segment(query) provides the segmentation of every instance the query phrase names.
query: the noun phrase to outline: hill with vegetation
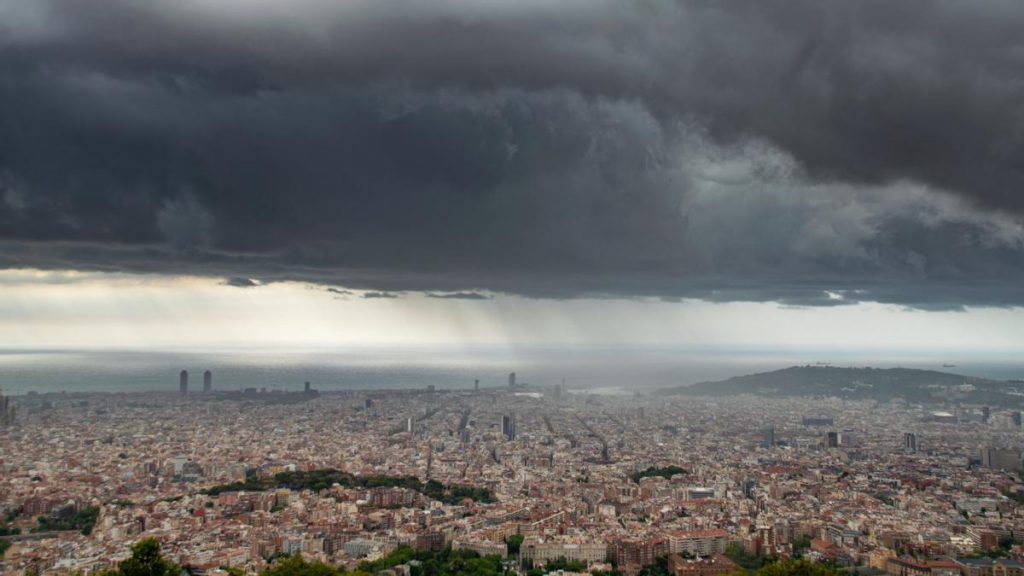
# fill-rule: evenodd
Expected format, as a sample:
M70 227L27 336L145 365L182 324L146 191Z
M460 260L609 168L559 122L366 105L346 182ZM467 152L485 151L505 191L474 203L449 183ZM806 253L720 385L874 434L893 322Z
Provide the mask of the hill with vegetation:
M202 491L203 494L214 496L224 492L241 491L264 491L280 488L286 488L297 491L304 490L320 491L338 485L347 488L366 488L397 487L416 491L431 499L448 504L459 504L468 499L482 503L493 503L495 499L492 493L484 488L450 485L444 485L431 479L425 483L414 477L370 476L357 476L332 469L324 469L312 471L283 472L267 478L258 478L250 473L245 481L213 486Z
M903 368L884 369L865 367L795 366L786 369L661 390L662 395L731 396L741 394L780 397L805 396L834 396L853 399L874 399L884 401L896 398L919 402L956 401L984 403L1007 406L1020 406L1024 397L1024 384L993 380L937 371Z
M636 472L629 477L636 483L639 483L642 478L653 477L659 477L669 479L678 474L684 474L688 472L684 469L675 465L671 465L663 468L649 467L642 471Z

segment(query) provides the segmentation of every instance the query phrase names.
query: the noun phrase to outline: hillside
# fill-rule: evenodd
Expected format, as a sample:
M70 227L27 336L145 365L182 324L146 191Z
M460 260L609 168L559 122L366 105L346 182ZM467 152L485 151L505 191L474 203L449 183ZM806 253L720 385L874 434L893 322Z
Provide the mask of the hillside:
M661 394L716 396L747 394L782 397L801 396L832 396L884 400L900 397L912 401L943 401L950 400L1012 406L1020 406L1024 385L936 371L902 368L887 369L820 366L795 366L786 369L731 378L724 380L662 390Z

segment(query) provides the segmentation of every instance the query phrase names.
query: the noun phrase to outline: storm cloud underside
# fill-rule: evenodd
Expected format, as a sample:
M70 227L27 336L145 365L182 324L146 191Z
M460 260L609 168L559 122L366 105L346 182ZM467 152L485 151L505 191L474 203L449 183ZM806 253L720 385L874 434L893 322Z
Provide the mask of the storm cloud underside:
M1024 5L1015 1L742 1L580 0L507 2L454 0L420 3L391 0L334 2L303 0L285 6L254 0L142 3L125 0L0 0L0 266L220 275L236 285L298 280L390 294L411 290L478 299L494 291L542 297L610 296L775 301L796 305L831 305L870 300L927 308L1023 304L1024 267Z

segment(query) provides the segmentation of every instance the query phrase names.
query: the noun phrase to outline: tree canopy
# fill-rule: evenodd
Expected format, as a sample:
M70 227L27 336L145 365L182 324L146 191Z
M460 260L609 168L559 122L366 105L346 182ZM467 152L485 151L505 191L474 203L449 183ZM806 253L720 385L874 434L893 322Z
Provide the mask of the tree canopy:
M167 560L162 556L160 543L155 539L150 538L139 541L132 548L132 555L127 559L121 562L116 570L109 572L104 576L179 576L182 570L175 564Z
M788 560L775 562L767 564L758 570L757 575L760 576L844 576L847 572L828 564L814 563L804 559Z
M307 561L300 555L293 555L274 562L270 568L264 572L262 576L342 576L347 574L343 571L319 562L311 562Z
M357 476L332 469L323 469L311 471L281 472L270 478L260 479L249 475L245 481L214 486L201 491L202 494L214 496L231 491L263 491L279 488L320 491L330 488L335 484L348 488L404 488L419 492L429 498L448 504L459 504L467 498L483 503L493 503L495 499L493 493L484 488L452 485L444 485L435 481L421 482L417 477L403 476Z

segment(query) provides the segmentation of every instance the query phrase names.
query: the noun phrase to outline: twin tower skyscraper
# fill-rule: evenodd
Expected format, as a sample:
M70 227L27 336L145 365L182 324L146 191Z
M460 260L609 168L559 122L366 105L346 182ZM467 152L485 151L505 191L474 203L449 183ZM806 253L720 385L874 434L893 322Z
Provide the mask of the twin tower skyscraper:
M179 391L181 396L185 396L188 394L189 380L189 374L187 370L183 370L180 372L179 385ZM203 375L203 392L208 393L212 392L212 385L213 379L211 370L206 370Z

